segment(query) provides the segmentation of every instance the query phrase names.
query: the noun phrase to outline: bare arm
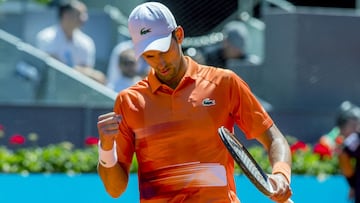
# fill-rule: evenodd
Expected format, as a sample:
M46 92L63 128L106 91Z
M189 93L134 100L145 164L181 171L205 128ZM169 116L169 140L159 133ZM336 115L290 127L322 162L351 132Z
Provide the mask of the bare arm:
M290 186L291 172L291 152L288 143L285 138L275 124L266 131L260 136L257 139L264 147L267 151L269 156L269 159L273 169L272 174L268 177L273 186L274 194L270 198L277 202L286 202L291 197L292 193Z
M118 162L114 167L108 168L103 167L101 164L98 164L98 173L101 179L106 190L112 197L116 198L120 196L125 190L127 186L128 180L128 173Z
M74 69L89 77L98 82L102 84L106 84L106 77L101 71L97 70L92 67L82 66L75 66Z
M269 128L266 132L256 139L264 146L269 155L269 159L272 166L277 162L285 162L291 166L291 161L292 163L290 149L288 143L285 138L275 124Z
M129 173L129 166L118 162L114 166L110 167L105 167L98 162L98 173L103 183L106 190L111 196L115 198L120 196L125 190L127 186ZM113 112L112 112L99 116L97 125L98 129L99 136L101 144L100 146L102 150L107 151L112 150L114 146L114 141L116 137L119 133L118 125L120 118Z

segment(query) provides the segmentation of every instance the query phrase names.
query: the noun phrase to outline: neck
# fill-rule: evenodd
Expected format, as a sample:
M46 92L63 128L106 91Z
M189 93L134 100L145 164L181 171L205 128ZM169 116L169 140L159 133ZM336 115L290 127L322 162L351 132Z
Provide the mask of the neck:
M65 35L68 40L72 40L73 37L73 33L74 29L69 27L69 26L66 25L66 23L61 23L61 27Z
M179 66L180 66L179 71L177 75L177 77L176 77L172 80L171 81L167 81L167 83L166 84L173 89L177 89L176 88L179 84L183 78L187 70L188 65L187 64L187 60L186 62L185 57L181 57L180 63Z

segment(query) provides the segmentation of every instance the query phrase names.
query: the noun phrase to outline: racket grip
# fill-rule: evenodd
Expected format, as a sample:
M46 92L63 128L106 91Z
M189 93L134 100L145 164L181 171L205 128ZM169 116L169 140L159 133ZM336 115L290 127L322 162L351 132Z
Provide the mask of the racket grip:
M286 203L295 203L290 199L288 199Z

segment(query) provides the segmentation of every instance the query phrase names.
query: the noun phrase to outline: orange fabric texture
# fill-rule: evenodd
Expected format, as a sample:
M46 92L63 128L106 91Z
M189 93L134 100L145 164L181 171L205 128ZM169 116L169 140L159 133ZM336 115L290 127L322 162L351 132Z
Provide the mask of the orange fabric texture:
M159 82L152 70L148 77L131 87L119 93L114 106L114 111L123 117L119 127L120 133L117 137L117 149L119 162L130 165L134 151L139 162L139 185L141 202L240 202L235 194L234 171L234 161L223 144L217 132L219 126L224 126L232 131L235 122L248 138L254 138L269 128L274 123L251 92L246 83L230 70L222 69L200 65L187 57L188 68L183 79L175 90Z

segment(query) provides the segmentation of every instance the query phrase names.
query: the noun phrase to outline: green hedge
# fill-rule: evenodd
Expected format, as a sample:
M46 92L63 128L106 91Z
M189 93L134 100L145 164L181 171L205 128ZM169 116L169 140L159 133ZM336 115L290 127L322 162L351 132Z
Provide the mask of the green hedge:
M97 148L94 146L81 149L75 149L71 143L67 142L63 142L63 143L51 145L44 147L38 147L20 148L15 150L11 150L5 147L0 147L0 172L9 173L91 173L96 172L97 156Z
M75 149L71 143L67 142L57 144L53 144L45 147L29 147L25 148L11 149L4 147L0 147L0 172L5 173L95 173L97 165L97 149L96 145L91 146L80 149ZM338 161L336 157L331 157L329 156L323 157L313 152L312 148L309 144L306 150L298 150L293 153L293 167L292 165L293 174L319 175L326 174L330 175L339 173ZM250 152L259 163L262 168L269 172L271 171L270 165L267 156L262 147L258 146L249 147ZM131 165L131 172L136 172L138 167L134 156L132 167ZM241 170L236 165L236 173L241 173Z

